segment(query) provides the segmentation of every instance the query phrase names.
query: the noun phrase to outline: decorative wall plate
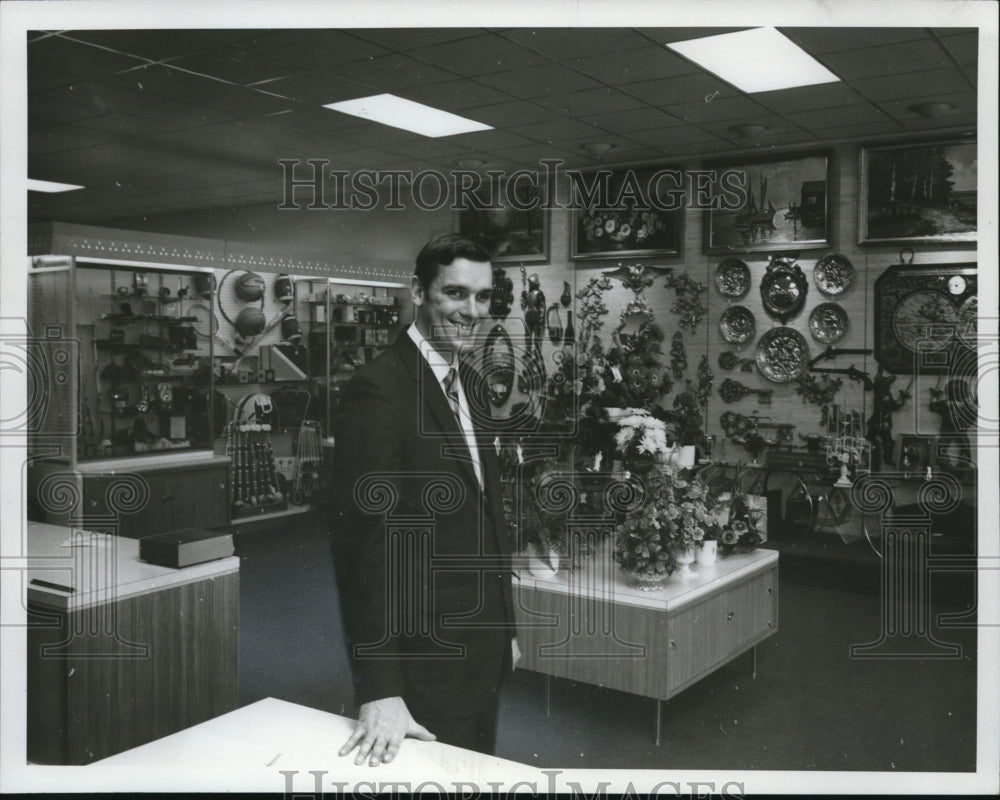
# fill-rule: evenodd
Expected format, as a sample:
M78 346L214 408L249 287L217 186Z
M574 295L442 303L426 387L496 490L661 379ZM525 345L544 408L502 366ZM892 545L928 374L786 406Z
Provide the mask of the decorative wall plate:
M847 312L836 303L828 302L819 305L814 308L809 317L809 330L814 339L825 344L832 344L840 340L847 332L849 326Z
M768 267L760 288L763 305L766 312L784 324L790 319L800 313L804 307L808 290L808 284L804 274L791 258L774 257Z
M724 339L729 343L742 344L753 340L756 332L755 318L752 312L744 306L737 305L727 308L723 313L720 320L720 331Z
M765 332L758 343L756 357L757 365L760 372L766 379L779 383L787 383L795 380L807 369L810 358L808 344L804 336L796 330L786 327L778 327Z
M728 258L718 266L715 276L716 287L721 295L728 298L738 299L744 297L750 290L752 279L750 270L746 263L737 258Z
M840 295L848 289L853 282L854 274L854 267L848 258L838 253L832 253L819 260L814 269L814 280L818 289L824 294L832 296Z

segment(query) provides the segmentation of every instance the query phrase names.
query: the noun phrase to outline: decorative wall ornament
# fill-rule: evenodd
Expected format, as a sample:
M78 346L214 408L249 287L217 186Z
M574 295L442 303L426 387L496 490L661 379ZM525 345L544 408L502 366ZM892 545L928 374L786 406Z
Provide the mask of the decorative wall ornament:
M779 320L783 325L801 312L805 304L808 291L808 283L802 269L795 263L796 256L772 256L766 272L761 282L760 291L764 309L771 316Z

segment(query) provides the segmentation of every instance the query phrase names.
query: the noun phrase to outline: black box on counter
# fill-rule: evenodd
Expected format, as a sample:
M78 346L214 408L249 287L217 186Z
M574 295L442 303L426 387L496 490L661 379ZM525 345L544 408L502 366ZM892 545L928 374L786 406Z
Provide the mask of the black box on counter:
M144 537L139 540L139 558L143 561L165 567L180 568L234 555L234 544L231 534L190 528L178 530Z

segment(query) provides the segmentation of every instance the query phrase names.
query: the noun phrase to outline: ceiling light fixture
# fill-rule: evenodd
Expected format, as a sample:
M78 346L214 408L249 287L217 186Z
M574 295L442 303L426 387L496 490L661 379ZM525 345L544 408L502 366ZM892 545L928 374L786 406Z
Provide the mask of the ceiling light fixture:
M327 104L322 107L434 138L478 131L493 130L491 126L390 94L382 94Z
M84 186L29 178L27 181L27 190L47 193L58 193L72 191L84 188Z
M748 94L840 81L838 77L774 28L758 28L748 30L671 43L666 46Z
M580 146L586 153L598 159L601 158L609 152L617 148L616 144L604 142L588 142Z
M950 114L956 108L953 104L945 102L924 102L911 105L907 108L912 111L926 118L936 118Z
M755 139L761 136L766 131L770 129L767 126L756 123L748 123L734 125L729 127L729 131L744 139Z

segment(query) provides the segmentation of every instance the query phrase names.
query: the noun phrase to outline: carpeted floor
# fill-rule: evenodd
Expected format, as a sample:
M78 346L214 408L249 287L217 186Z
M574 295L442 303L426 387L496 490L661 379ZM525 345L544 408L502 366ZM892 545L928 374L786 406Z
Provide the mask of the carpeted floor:
M743 655L663 705L661 746L655 746L655 700L557 679L550 681L550 715L546 714L546 677L518 670L502 689L498 755L507 759L552 768L632 768L965 772L975 768L976 680L976 630L968 621L940 620L940 614L968 611L968 603L959 596L935 592L928 636L919 640L924 650L940 650L934 642L957 645L961 652L953 656L851 659L850 645L877 641L883 623L876 568L866 554L860 566L852 567L850 558L826 570L782 546L779 631L757 648L757 678L752 680L752 653ZM353 714L348 665L343 643L332 567L322 527L316 519L305 518L281 527L237 536L237 552L241 559L240 703L245 704L270 696L342 714Z

